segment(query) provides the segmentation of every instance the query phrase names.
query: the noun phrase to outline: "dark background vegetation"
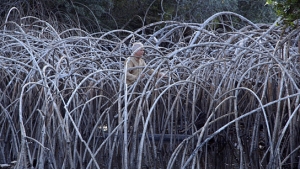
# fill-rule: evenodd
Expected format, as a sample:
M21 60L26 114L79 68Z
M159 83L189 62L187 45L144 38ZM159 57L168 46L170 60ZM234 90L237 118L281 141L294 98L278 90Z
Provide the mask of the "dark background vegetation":
M12 7L16 7L22 16L26 16L31 15L50 22L56 22L73 27L76 25L81 28L90 32L94 32L120 29L135 30L142 27L144 25L159 21L171 20L175 21L201 23L215 13L223 11L229 11L237 13L245 17L255 23L271 23L275 21L276 17L274 10L272 10L271 6L265 5L267 0L53 0L1 0L1 7L0 11L1 17L4 18ZM1 21L3 25L3 19Z

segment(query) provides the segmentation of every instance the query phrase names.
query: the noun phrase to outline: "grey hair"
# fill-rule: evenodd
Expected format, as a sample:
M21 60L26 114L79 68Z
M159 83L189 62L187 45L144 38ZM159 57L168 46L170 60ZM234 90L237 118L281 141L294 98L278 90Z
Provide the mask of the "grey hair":
M135 44L134 42L131 48L132 54L132 55L139 50L144 47L143 43L139 42L135 42Z

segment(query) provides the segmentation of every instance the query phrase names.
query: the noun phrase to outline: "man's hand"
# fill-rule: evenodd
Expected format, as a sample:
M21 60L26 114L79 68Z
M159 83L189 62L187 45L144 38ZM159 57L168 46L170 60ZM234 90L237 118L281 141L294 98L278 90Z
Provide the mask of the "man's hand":
M144 78L145 76L145 74L143 72L141 75L140 73L140 78Z

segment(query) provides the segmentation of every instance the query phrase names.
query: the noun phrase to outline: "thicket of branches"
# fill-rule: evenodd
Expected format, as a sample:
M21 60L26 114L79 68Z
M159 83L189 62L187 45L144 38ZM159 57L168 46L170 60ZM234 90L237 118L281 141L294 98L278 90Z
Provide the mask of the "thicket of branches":
M0 164L9 164L16 160L16 168L116 168L231 168L248 166L250 168L272 168L297 167L299 163L299 95L299 28L287 33L275 24L256 24L235 13L225 12L214 14L201 24L170 21L162 21L146 25L135 31L122 29L92 33L76 28L63 30L63 25L51 24L37 17L16 15L9 15L19 13L15 7L8 14L0 30L1 46L0 55L1 91L0 156ZM154 75L138 80L134 85L127 87L125 83L123 62L130 54L130 46L135 40L145 43L147 67L167 73L167 78L159 78ZM215 23L216 18L223 22Z

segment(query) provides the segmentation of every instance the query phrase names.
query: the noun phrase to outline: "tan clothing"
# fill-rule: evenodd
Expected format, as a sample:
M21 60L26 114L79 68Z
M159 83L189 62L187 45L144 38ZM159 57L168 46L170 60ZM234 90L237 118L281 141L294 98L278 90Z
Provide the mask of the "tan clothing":
M141 67L146 66L144 59L140 58L141 59L137 59L134 57L129 57L129 59L128 63L126 58L125 65L127 62L127 68L128 70L126 74L126 83L129 85L133 84L138 78L139 76L142 72L144 68L135 68L136 67ZM151 75L154 71L155 70L151 69L150 70L146 72ZM133 69L134 67L135 69Z

